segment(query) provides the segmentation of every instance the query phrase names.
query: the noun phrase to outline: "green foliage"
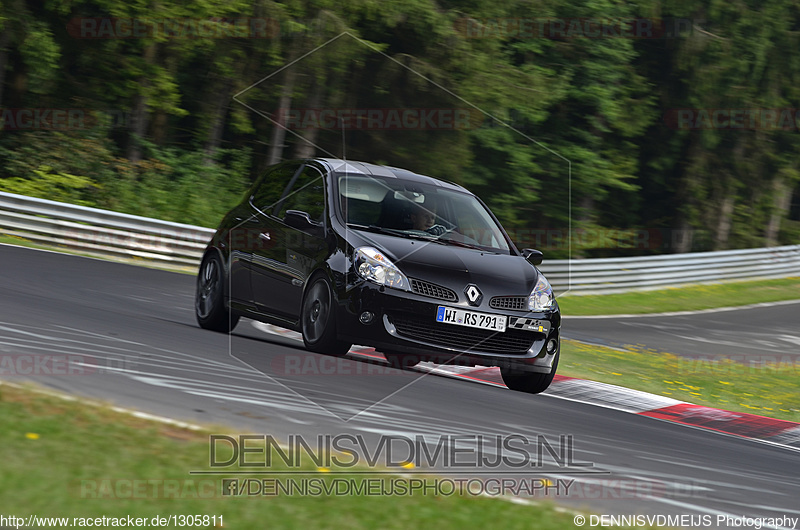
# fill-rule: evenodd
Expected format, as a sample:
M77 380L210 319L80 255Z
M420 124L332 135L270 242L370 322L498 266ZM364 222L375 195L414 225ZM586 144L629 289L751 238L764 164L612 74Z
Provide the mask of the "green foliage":
M58 63L60 59L60 48L53 38L52 32L44 22L37 21L32 23L28 29L28 33L19 48L23 59L28 69L30 91L36 94L46 93L58 76Z
M96 188L97 184L88 178L64 173L53 173L51 168L47 166L43 166L33 170L30 178L17 177L4 179L0 179L0 191L64 202L87 205L87 201L82 198L86 195L86 190L90 188Z
M248 184L246 177L248 171L249 153L245 151L234 152L220 151L215 162L206 163L204 152L196 151L183 151L175 149L160 149L150 144L148 148L148 158L136 164L132 164L124 159L118 159L116 167L118 177L108 184L109 192L105 196L104 207L132 214L203 226L215 227L225 213L239 201Z
M134 164L126 159L115 156L112 143L95 135L52 134L39 132L24 134L5 145L0 142L0 164L5 170L0 176L0 190L9 192L96 207L179 222L214 227L228 210L237 202L248 185L250 154L248 150L219 150L211 161L202 150L191 151L174 148L160 148L148 142L146 159Z
M39 172L42 167L48 168L46 175L74 175L90 180L94 185L75 188L73 193L79 193L78 199L83 205L102 205L102 195L107 184L115 179L113 167L114 158L112 142L103 137L103 131L98 130L79 135L56 132L41 131L6 135L0 139L0 186L7 191L22 193L22 191L13 191L8 181L14 181L17 190L22 185L42 191L34 196L55 200L67 200L53 190L53 195L48 194L48 182L36 183L41 177Z

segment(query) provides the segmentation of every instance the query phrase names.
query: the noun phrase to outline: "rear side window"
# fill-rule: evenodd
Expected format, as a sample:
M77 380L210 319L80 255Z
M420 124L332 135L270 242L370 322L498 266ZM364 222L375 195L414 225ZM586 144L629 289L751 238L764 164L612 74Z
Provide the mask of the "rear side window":
M300 163L292 163L288 164L282 164L269 169L261 180L253 194L251 200L252 205L265 214L272 214L280 199L300 167Z
M290 189L276 209L275 216L284 219L287 210L298 210L308 214L312 221L320 222L324 221L325 204L324 181L322 174L312 166L305 166L294 182Z

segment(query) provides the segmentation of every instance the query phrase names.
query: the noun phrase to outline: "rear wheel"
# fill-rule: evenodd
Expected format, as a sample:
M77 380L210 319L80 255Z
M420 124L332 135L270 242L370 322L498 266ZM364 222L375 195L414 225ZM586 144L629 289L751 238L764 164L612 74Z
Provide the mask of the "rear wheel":
M501 368L501 372L503 380L507 387L512 390L536 394L540 393L547 389L552 382L555 375L560 355L560 350L556 355L551 370L549 374L513 371L505 368Z
M199 325L205 329L227 333L235 328L239 320L239 315L232 315L224 302L224 271L221 260L217 254L211 253L205 256L201 264L197 279L195 305L196 318Z
M336 316L333 305L333 297L329 282L325 276L319 275L312 281L304 298L301 313L301 330L305 347L310 351L336 356L343 356L348 352L352 345L337 339Z

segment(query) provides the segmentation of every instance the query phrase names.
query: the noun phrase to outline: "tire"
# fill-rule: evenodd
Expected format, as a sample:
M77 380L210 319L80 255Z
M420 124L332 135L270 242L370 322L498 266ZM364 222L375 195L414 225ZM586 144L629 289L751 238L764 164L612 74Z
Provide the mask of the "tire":
M224 296L224 271L221 260L216 253L209 253L203 258L198 274L196 286L195 309L197 322L202 328L219 332L228 333L235 328L239 320L239 315L234 315L225 307Z
M352 345L337 339L336 313L333 309L333 297L331 287L325 275L318 275L312 280L304 297L301 312L301 330L304 344L307 350L314 352L340 357L348 353Z
M400 369L407 369L416 366L421 360L418 355L412 354L388 351L390 352L381 352L392 367Z
M541 393L549 387L555 375L560 355L560 350L554 360L552 368L549 374L513 371L501 368L502 377L504 382L509 389L517 391L535 394Z

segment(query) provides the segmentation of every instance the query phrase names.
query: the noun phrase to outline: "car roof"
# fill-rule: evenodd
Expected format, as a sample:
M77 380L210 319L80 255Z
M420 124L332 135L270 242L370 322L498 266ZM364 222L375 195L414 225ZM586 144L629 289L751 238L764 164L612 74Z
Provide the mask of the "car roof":
M365 162L327 158L319 158L315 159L328 165L334 172L342 172L403 179L404 180L442 187L469 193L465 188L454 183L415 173L409 170L388 166L374 164Z

